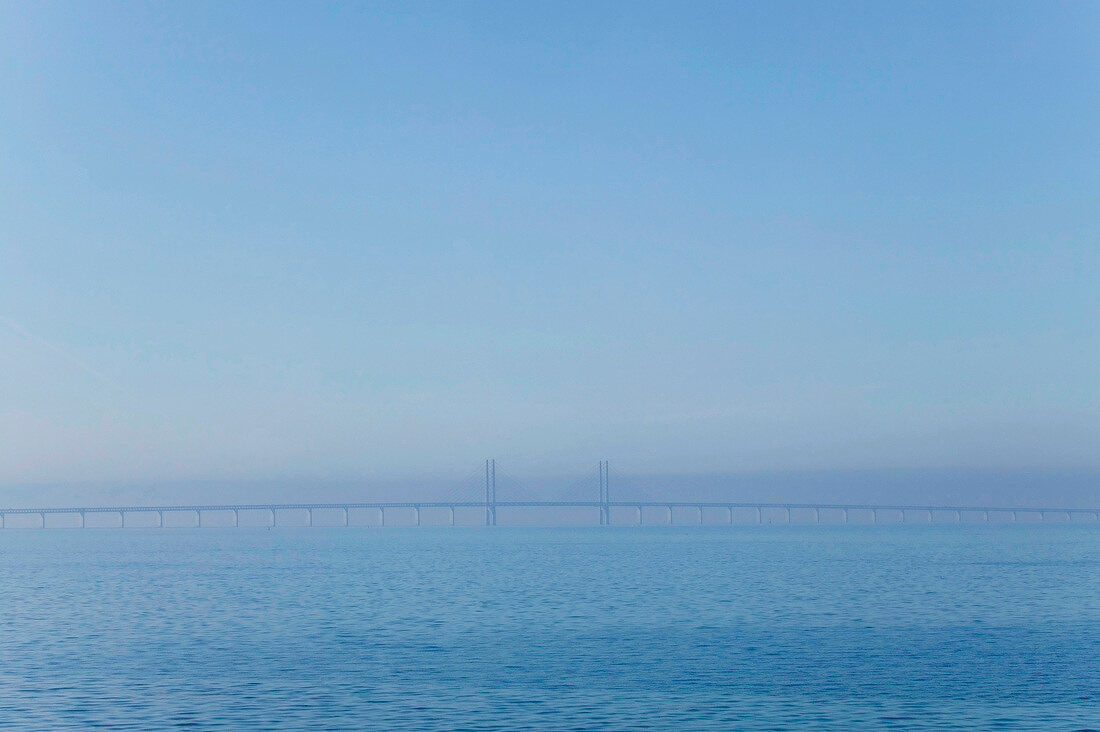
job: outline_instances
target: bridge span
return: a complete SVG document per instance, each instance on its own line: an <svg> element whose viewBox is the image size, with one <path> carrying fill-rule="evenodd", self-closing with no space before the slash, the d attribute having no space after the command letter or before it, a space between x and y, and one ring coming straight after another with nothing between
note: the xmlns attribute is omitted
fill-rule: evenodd
<svg viewBox="0 0 1100 732"><path fill-rule="evenodd" d="M987 524L997 515L1009 522L1028 517L1042 521L1052 517L1071 521L1081 519L1100 523L1100 508L1019 507L946 505L807 503L656 501L497 501L491 491L485 501L426 501L248 504L98 506L0 509L0 529L8 528L8 518L15 516L37 516L37 528L48 528L47 516L64 515L80 518L79 528L88 528L87 516L97 514L117 514L118 520L112 527L125 528L127 515L157 514L156 527L165 527L165 514L193 514L192 527L202 528L204 514L232 515L232 526L239 528L241 512L260 512L266 514L266 526L278 526L279 514L304 513L309 526L314 526L314 511L325 511L341 517L337 525L351 526L351 511L377 511L378 526L386 526L386 512L402 511L417 526L421 525L422 509L440 509L446 511L449 525L456 525L456 511L463 509L483 512L485 526L497 525L498 510L545 509L590 509L601 525L610 525L616 508L620 517L626 512L628 525L643 526L643 511L656 509L661 516L656 523L675 526L675 511L689 512L688 525L704 525L704 511L724 513L725 523L734 524L735 511L754 511L756 524L764 523L766 514L770 523L793 523L793 512L804 512L801 523L823 523L822 512L833 512L839 523L849 523L853 513L869 517L871 523L878 523L882 514L891 514L896 522L962 523L964 514Z"/></svg>
<svg viewBox="0 0 1100 732"><path fill-rule="evenodd" d="M498 525L498 511L569 509L593 512L601 525L610 525L617 508L620 519L627 514L626 524L643 525L644 512L656 510L661 516L658 523L673 526L677 509L694 515L693 525L704 525L704 512L725 512L726 522L733 526L736 511L749 511L757 524L767 523L793 523L796 510L802 523L823 523L822 512L832 512L837 520L847 525L855 512L877 524L881 514L892 514L896 521L920 520L929 523L949 521L962 524L963 515L976 516L988 524L995 515L1014 522L1025 516L1042 521L1053 515L1068 521L1084 519L1100 523L1100 508L1011 507L999 506L769 502L610 500L609 461L600 461L598 469L599 500L498 500L496 460L488 459L484 466L484 499L479 501L458 500L426 501L259 503L193 505L147 505L32 508L0 508L0 529L7 528L9 516L38 516L37 528L47 528L47 515L66 515L79 518L79 528L88 528L88 515L113 514L118 516L117 528L125 528L127 514L157 514L156 527L165 528L165 514L194 514L190 527L202 528L204 514L232 515L232 527L241 527L241 512L265 513L267 527L278 526L279 513L304 512L308 526L314 526L314 512L337 513L343 526L351 526L351 511L377 511L378 526L386 526L386 511L403 511L412 524L421 526L423 509L446 510L450 526L456 525L456 512L461 509L480 512L486 526Z"/></svg>

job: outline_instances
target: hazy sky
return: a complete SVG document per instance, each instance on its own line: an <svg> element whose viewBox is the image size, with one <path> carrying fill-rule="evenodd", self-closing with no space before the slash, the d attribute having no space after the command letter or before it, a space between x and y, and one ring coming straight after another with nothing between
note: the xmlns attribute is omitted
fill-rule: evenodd
<svg viewBox="0 0 1100 732"><path fill-rule="evenodd" d="M621 470L690 472L889 468L1098 469L1100 458L1100 4L1092 3L504 3L496 4L56 3L0 3L0 487L38 482L335 478L426 473L496 457L516 471L583 469L607 457Z"/></svg>

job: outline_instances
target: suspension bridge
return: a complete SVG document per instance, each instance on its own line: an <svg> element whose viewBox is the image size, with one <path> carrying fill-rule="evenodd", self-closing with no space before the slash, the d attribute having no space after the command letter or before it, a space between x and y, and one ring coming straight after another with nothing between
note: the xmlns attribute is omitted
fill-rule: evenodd
<svg viewBox="0 0 1100 732"><path fill-rule="evenodd" d="M88 516L117 515L117 521L95 526L125 528L128 516L156 517L156 523L141 523L145 526L168 527L164 517L191 517L191 521L175 521L174 526L204 527L204 517L219 516L218 526L279 526L281 516L285 524L312 526L387 525L387 515L401 514L403 525L421 526L424 511L442 513L444 525L455 526L458 512L477 515L486 526L497 526L499 512L515 513L554 509L572 509L602 525L620 524L633 525L699 525L719 523L735 524L735 515L750 523L823 523L831 517L834 523L848 524L856 515L865 523L877 523L888 515L893 522L962 523L966 520L988 523L999 518L1010 523L1026 519L1100 522L1100 508L1072 508L1041 506L1003 506L774 502L689 501L677 500L611 500L609 462L599 461L597 500L497 500L496 460L485 461L484 500L387 501L316 503L258 503L183 505L143 505L0 508L0 529L8 529L11 517L29 517L38 519L30 527L51 529L46 517L67 516L75 520L64 527L88 528ZM363 512L376 514L377 522L351 522L353 512L359 517ZM262 523L241 523L241 514L264 517ZM315 523L315 514L323 514L327 521Z"/></svg>

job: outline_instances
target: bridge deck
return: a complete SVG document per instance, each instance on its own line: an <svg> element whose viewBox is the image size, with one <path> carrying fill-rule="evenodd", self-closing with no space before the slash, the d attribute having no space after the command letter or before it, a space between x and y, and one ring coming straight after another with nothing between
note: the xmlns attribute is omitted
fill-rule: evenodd
<svg viewBox="0 0 1100 732"><path fill-rule="evenodd" d="M454 525L456 508L484 510L487 524L496 524L497 510L516 508L532 509L549 508L599 509L602 523L610 523L611 509L634 509L637 523L642 523L642 509L664 509L668 515L668 523L672 523L674 509L696 509L700 525L704 510L726 510L731 524L734 510L755 510L757 522L762 523L764 511L785 511L787 523L792 520L792 511L814 511L814 523L821 522L821 511L841 511L847 523L850 511L870 512L876 522L879 512L900 512L903 520L908 512L924 512L932 521L935 513L950 513L960 522L962 514L981 514L985 521L990 521L990 514L1008 514L1014 521L1019 514L1033 514L1044 520L1048 513L1069 517L1086 516L1100 522L1100 509L1067 507L954 505L809 503L797 502L655 501L651 500L631 501L529 501L408 501L312 503L260 503L169 505L83 506L20 508L16 507L0 509L0 528L6 528L5 516L39 515L44 529L46 515L67 514L81 516L81 527L86 525L85 517L89 514L118 514L124 527L126 514L157 513L162 527L165 513L194 513L201 527L203 513L230 512L234 513L234 525L239 525L239 512L262 511L270 513L272 526L279 511L307 511L313 526L313 511L341 511L344 515L344 525L348 525L350 510L378 510L384 526L386 509L412 509L420 526L420 509L447 509L451 512L450 521Z"/></svg>
<svg viewBox="0 0 1100 732"><path fill-rule="evenodd" d="M606 505L612 508L716 508L755 509L862 510L1000 512L1097 514L1100 508L958 505L805 503L697 501L620 501L605 502L591 501L498 501L493 504L476 501L397 501L375 502L299 503L192 504L0 508L0 514L159 512L168 512L274 510L296 510L404 508L485 508L491 506L502 508L553 508L557 507L598 508Z"/></svg>

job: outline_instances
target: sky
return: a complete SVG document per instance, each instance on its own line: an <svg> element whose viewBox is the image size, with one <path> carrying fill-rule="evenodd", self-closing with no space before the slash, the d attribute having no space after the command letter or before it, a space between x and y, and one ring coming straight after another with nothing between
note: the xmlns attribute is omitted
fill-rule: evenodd
<svg viewBox="0 0 1100 732"><path fill-rule="evenodd" d="M1100 5L1093 3L89 3L0 3L0 498L31 486L272 482L292 486L465 473L492 456L519 476L581 473L605 457L624 473L702 475L945 470L1009 476L1100 474ZM1075 477L1080 502L1095 503L1099 491Z"/></svg>

